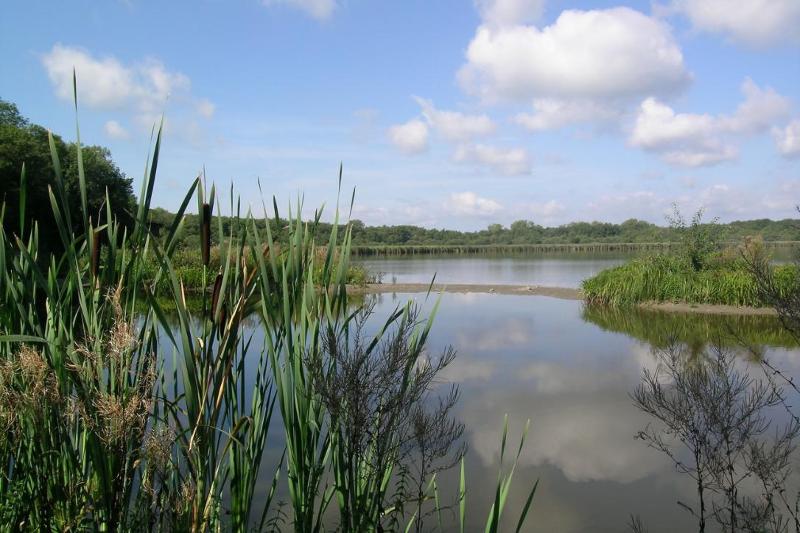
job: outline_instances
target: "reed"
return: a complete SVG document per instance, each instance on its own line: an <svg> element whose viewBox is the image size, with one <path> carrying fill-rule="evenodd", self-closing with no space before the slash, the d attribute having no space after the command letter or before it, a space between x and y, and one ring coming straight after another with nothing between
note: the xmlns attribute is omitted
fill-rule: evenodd
<svg viewBox="0 0 800 533"><path fill-rule="evenodd" d="M769 304L760 298L756 283L743 261L739 259L721 256L708 267L701 270L695 270L685 257L679 255L661 254L634 259L626 264L605 270L582 283L582 289L588 303L618 306L626 306L649 301L660 302L681 302L695 304L718 304L740 306L761 307ZM778 265L773 268L776 281L783 292L789 291L797 281L798 269L797 265Z"/></svg>
<svg viewBox="0 0 800 533"><path fill-rule="evenodd" d="M352 254L356 256L394 256L417 255L464 255L468 254L481 255L541 254L602 253L637 253L672 252L681 248L682 244L678 242L636 242L630 243L599 242L570 244L560 243L524 244L500 244L408 245L380 245L358 244L351 247ZM800 248L800 241L765 241L765 246L771 249L782 250L795 250ZM735 242L723 243L732 247Z"/></svg>
<svg viewBox="0 0 800 533"><path fill-rule="evenodd" d="M337 474L348 443L332 436L333 420L311 378L309 362L321 358L324 337L346 339L354 311L345 289L350 278L351 228L332 232L322 247L315 241L321 210L308 222L301 221L302 204L284 220L291 221L287 241L278 247L267 223L264 227L231 196L224 228L214 186L207 190L201 178L194 179L166 233L155 239L148 222L161 145L161 128L157 129L133 226L127 229L114 219L108 198L100 215L89 215L78 132L77 150L82 213L70 213L55 145L50 139L55 174L50 200L62 249L45 257L41 252L38 223L24 228L18 237L0 228L0 422L3 430L0 436L0 530L201 531L275 530L289 520L294 531L320 531L330 526L328 507L333 498L346 498L350 490ZM185 212L194 198L203 217L203 237L191 275L179 268L185 258L177 246L186 225ZM397 508L387 497L381 485L361 485L359 494L371 500L369 529L377 530ZM431 317L415 324L407 345L416 366L433 322ZM264 449L272 431L281 433L286 446L283 460L264 465ZM496 531L511 476L501 476L496 504L489 520ZM401 327L409 314L398 309L371 342L378 343L395 324ZM287 516L273 505L281 486L287 490L292 513ZM20 216L24 220L26 178L22 170ZM187 298L187 282L202 289L197 298ZM399 463L391 457L384 471L390 477ZM73 214L85 221L81 232L72 227ZM220 241L213 247L211 225L216 223ZM532 494L519 523L524 522ZM280 219L274 199L274 219Z"/></svg>

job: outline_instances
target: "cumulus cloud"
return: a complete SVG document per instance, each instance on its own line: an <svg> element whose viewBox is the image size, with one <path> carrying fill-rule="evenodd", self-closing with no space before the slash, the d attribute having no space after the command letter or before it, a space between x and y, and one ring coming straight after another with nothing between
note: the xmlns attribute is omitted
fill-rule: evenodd
<svg viewBox="0 0 800 533"><path fill-rule="evenodd" d="M735 41L760 47L787 42L800 43L800 35L796 30L800 25L800 3L796 0L676 0L671 4L672 9L685 15L696 29L725 35Z"/></svg>
<svg viewBox="0 0 800 533"><path fill-rule="evenodd" d="M629 140L631 145L659 153L667 163L683 166L699 166L710 165L737 158L738 150L730 143L733 135L753 135L767 130L772 123L786 115L790 109L790 102L770 88L762 89L747 78L742 85L744 99L733 114L715 116L708 114L677 113L669 106L652 97L644 100L640 106Z"/></svg>
<svg viewBox="0 0 800 533"><path fill-rule="evenodd" d="M304 12L314 18L320 20L328 19L333 13L337 6L336 0L261 0L265 6L283 5L298 9Z"/></svg>
<svg viewBox="0 0 800 533"><path fill-rule="evenodd" d="M567 100L556 98L538 98L533 100L533 113L519 113L511 120L531 131L540 131L559 128L580 122L607 122L621 118L622 111L615 106L584 99L574 100Z"/></svg>
<svg viewBox="0 0 800 533"><path fill-rule="evenodd" d="M565 212L566 209L564 205L555 200L551 200L544 203L532 203L525 206L525 211L543 219L548 220Z"/></svg>
<svg viewBox="0 0 800 533"><path fill-rule="evenodd" d="M120 140L129 138L129 133L118 121L114 120L110 120L105 123L104 128L105 133L111 138Z"/></svg>
<svg viewBox="0 0 800 533"><path fill-rule="evenodd" d="M492 215L500 211L503 206L496 201L478 196L475 192L465 191L466 192L452 193L445 204L445 208L450 212L457 215L476 216L487 216Z"/></svg>
<svg viewBox="0 0 800 533"><path fill-rule="evenodd" d="M94 109L122 109L134 112L137 123L150 128L170 99L180 104L189 104L192 112L205 116L213 114L214 105L206 99L195 99L191 94L191 81L185 74L168 70L160 61L151 58L127 66L112 56L98 58L82 48L63 45L59 43L40 58L58 98L71 101L73 97L73 68L77 78L78 97L79 105Z"/></svg>
<svg viewBox="0 0 800 533"><path fill-rule="evenodd" d="M446 139L452 141L461 141L476 137L485 136L494 132L496 127L493 121L485 114L477 115L470 115L454 111L439 110L434 105L432 101L418 97L413 98L420 106L423 117L431 127Z"/></svg>
<svg viewBox="0 0 800 533"><path fill-rule="evenodd" d="M537 98L557 98L603 100L670 94L682 89L691 78L684 65L683 55L669 28L664 22L625 7L584 11L564 10L554 23L541 29L534 26L517 25L496 27L484 24L479 27L467 50L467 62L459 72L460 81L466 90L488 100L528 101Z"/></svg>
<svg viewBox="0 0 800 533"><path fill-rule="evenodd" d="M527 152L521 148L504 148L481 144L474 145L463 145L458 147L453 156L453 160L460 163L475 163L489 168L504 175L522 175L531 173L531 165Z"/></svg>
<svg viewBox="0 0 800 533"><path fill-rule="evenodd" d="M800 156L800 119L795 119L789 123L785 128L774 128L772 132L775 143L778 150L784 157L796 157Z"/></svg>
<svg viewBox="0 0 800 533"><path fill-rule="evenodd" d="M486 23L501 26L531 23L539 19L544 9L545 0L476 0L475 4L482 18Z"/></svg>
<svg viewBox="0 0 800 533"><path fill-rule="evenodd" d="M175 91L187 91L190 87L190 80L185 75L168 71L160 62L151 59L134 66L125 66L113 57L97 58L84 49L56 44L50 51L42 56L42 62L59 98L72 101L73 81L73 68L77 76L79 102L91 107L110 109L123 107L133 102L144 108L150 108L164 102Z"/></svg>
<svg viewBox="0 0 800 533"><path fill-rule="evenodd" d="M403 124L396 125L389 128L388 133L390 142L402 152L408 154L418 154L428 150L428 145L429 131L426 123L418 119L413 119Z"/></svg>

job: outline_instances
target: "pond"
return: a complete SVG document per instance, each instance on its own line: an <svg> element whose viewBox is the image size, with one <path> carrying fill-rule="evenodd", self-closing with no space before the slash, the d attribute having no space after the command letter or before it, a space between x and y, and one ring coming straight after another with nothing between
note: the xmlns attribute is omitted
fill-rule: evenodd
<svg viewBox="0 0 800 533"><path fill-rule="evenodd" d="M499 441L506 413L515 439L529 418L532 424L509 505L511 515L517 516L532 480L541 479L527 530L545 532L624 531L630 514L638 514L651 532L692 530L693 520L674 502L694 500L694 487L688 478L677 474L667 458L633 437L652 420L635 408L628 394L638 385L643 368L654 368L653 348L666 345L672 331L684 342L698 349L733 330L766 347L764 355L795 374L800 370L800 352L773 318L692 316L640 311L620 313L584 309L582 302L543 297L487 294L444 294L441 300L429 345L433 352L451 344L459 354L446 373L448 380L459 384L462 392L458 415L465 424L468 449L467 473L470 511L484 516L492 499L497 470ZM408 299L418 300L428 310L435 296L425 301L422 295L386 294L378 296L375 318L384 316ZM458 487L454 472L447 479L451 487Z"/></svg>
<svg viewBox="0 0 800 533"><path fill-rule="evenodd" d="M474 283L532 285L577 288L582 280L634 257L634 254L604 253L573 253L565 254L516 255L510 256L482 255L469 255L372 256L356 259L357 263L362 265L371 273L381 278L382 283L429 283L435 274L437 283Z"/></svg>
<svg viewBox="0 0 800 533"><path fill-rule="evenodd" d="M366 297L376 299L371 328L375 330L396 307L415 300L425 316L441 298L428 345L433 354L451 345L459 354L442 376L446 382L459 384L461 395L456 414L465 425L468 519L485 518L494 495L504 415L509 415L509 448L516 450L519 434L528 419L532 422L508 502L505 529L511 532L533 481L541 480L525 531L542 532L617 532L626 530L630 515L638 515L651 533L696 530L695 522L676 502L694 502L696 488L687 476L678 474L669 459L633 437L653 420L636 408L629 396L641 379L643 369L656 367L653 351L676 339L700 354L713 341L733 348L741 341L757 347L759 354L794 376L800 376L800 351L774 317L689 315L640 310L587 309L582 302L538 296L479 293L435 295L388 293ZM435 271L440 282L534 284L577 287L583 278L627 258L622 256L562 257L537 258L453 257L373 258L361 262L397 278L397 282L428 282ZM282 451L281 431L274 424L265 455L265 464L273 469ZM439 477L440 492L451 497L442 504L453 503L458 492L458 470L454 469ZM458 505L442 515L448 530L454 530ZM253 346L261 344L261 333L256 331Z"/></svg>

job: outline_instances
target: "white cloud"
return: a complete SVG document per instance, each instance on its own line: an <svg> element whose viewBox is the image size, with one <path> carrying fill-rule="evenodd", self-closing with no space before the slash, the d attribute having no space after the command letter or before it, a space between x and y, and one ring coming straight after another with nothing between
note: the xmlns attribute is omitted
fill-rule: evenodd
<svg viewBox="0 0 800 533"><path fill-rule="evenodd" d="M73 68L77 78L78 104L93 109L127 110L133 113L135 122L141 126L149 128L156 122L169 100L179 105L188 105L189 112L207 116L213 114L214 104L205 99L197 100L191 94L191 81L185 74L168 70L162 63L154 59L147 59L131 65L125 65L113 57L97 58L84 49L63 45L59 43L41 57L42 63L54 88L56 96L64 100L71 101L73 97Z"/></svg>
<svg viewBox="0 0 800 533"><path fill-rule="evenodd" d="M456 215L479 216L487 216L492 215L500 211L503 207L497 201L479 196L473 192L468 191L464 192L456 193L451 194L445 205L446 210Z"/></svg>
<svg viewBox="0 0 800 533"><path fill-rule="evenodd" d="M73 100L73 68L76 72L79 92L79 102L93 107L108 108L117 108L126 104L132 96L134 84L132 72L112 57L95 59L82 49L55 44L51 51L42 57L42 61L58 97L64 100Z"/></svg>
<svg viewBox="0 0 800 533"><path fill-rule="evenodd" d="M499 26L530 23L534 22L539 19L544 9L545 0L476 0L475 2L482 19L487 23Z"/></svg>
<svg viewBox="0 0 800 533"><path fill-rule="evenodd" d="M800 34L797 30L800 25L800 3L796 0L675 0L672 4L672 9L686 15L696 29L728 35L733 40L755 46L765 46L779 43L783 41L800 42Z"/></svg>
<svg viewBox="0 0 800 533"><path fill-rule="evenodd" d="M789 123L785 128L774 128L772 132L778 150L784 157L796 157L800 156L800 119L795 119Z"/></svg>
<svg viewBox="0 0 800 533"><path fill-rule="evenodd" d="M213 103L206 99L202 99L197 102L196 107L197 112L202 116L206 118L210 118L213 116L216 107Z"/></svg>
<svg viewBox="0 0 800 533"><path fill-rule="evenodd" d="M336 0L262 0L265 6L284 5L299 9L316 19L321 20L328 19L333 13L337 6Z"/></svg>
<svg viewBox="0 0 800 533"><path fill-rule="evenodd" d="M446 139L452 141L461 141L476 137L489 135L495 131L496 127L493 121L486 115L469 115L458 112L441 110L436 109L432 101L417 97L413 98L421 107L422 115L431 127L439 133Z"/></svg>
<svg viewBox="0 0 800 533"><path fill-rule="evenodd" d="M458 74L465 89L489 101L502 100L516 101L547 97L566 99L604 100L670 94L682 89L691 78L685 67L681 51L668 26L664 22L625 7L586 11L564 10L553 24L542 29L524 25L493 27L485 24L479 27L466 52L467 62Z"/></svg>
<svg viewBox="0 0 800 533"><path fill-rule="evenodd" d="M503 148L480 144L475 145L463 145L457 148L453 156L454 161L462 163L476 163L490 168L505 175L518 175L529 174L531 171L531 164L527 153L524 149L518 148Z"/></svg>
<svg viewBox="0 0 800 533"><path fill-rule="evenodd" d="M767 130L772 123L786 115L790 108L789 101L770 88L762 89L747 78L742 85L744 99L733 114L715 116L708 114L676 113L671 107L652 97L642 101L629 140L631 145L659 153L667 163L683 166L699 166L710 165L737 158L737 149L731 144L730 137L734 135L753 135Z"/></svg>
<svg viewBox="0 0 800 533"><path fill-rule="evenodd" d="M392 126L388 131L388 135L391 143L403 152L407 154L418 154L427 150L429 134L428 127L424 122L418 119L413 119L403 124Z"/></svg>
<svg viewBox="0 0 800 533"><path fill-rule="evenodd" d="M120 140L129 138L129 133L118 121L114 120L110 120L105 123L104 128L105 133L112 139L120 139Z"/></svg>
<svg viewBox="0 0 800 533"><path fill-rule="evenodd" d="M531 131L539 131L559 128L572 124L584 122L606 122L620 118L621 111L614 106L605 105L591 100L566 100L555 98L536 98L533 102L533 113L520 113L514 116L513 121Z"/></svg>
<svg viewBox="0 0 800 533"><path fill-rule="evenodd" d="M549 220L565 212L566 209L564 205L555 200L551 200L544 203L532 203L525 206L525 211L543 219Z"/></svg>
<svg viewBox="0 0 800 533"><path fill-rule="evenodd" d="M742 84L741 90L745 98L732 116L723 116L720 120L720 129L736 133L756 133L768 130L776 120L780 120L787 116L791 108L790 101L769 87L763 89L757 86L751 79L747 78Z"/></svg>

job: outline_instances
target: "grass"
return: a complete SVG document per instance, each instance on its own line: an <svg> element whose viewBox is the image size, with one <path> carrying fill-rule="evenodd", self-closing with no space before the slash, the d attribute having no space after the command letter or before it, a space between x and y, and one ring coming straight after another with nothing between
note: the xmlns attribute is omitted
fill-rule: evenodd
<svg viewBox="0 0 800 533"><path fill-rule="evenodd" d="M172 269L183 282L185 289L191 292L198 292L204 289L203 283L207 281L203 277L204 268L201 250L194 248L178 247L171 257ZM348 264L346 284L362 287L374 280L363 266L355 264ZM151 284L160 269L160 265L155 257L149 257L144 266L145 271L143 276L146 282ZM220 246L212 246L209 255L208 270L215 271L220 269L222 260ZM156 292L162 294L167 293L169 289L168 280L162 277L159 283L155 285ZM245 254L244 258L250 268L256 267L250 254ZM212 288L206 285L206 291ZM322 273L318 271L317 276Z"/></svg>
<svg viewBox="0 0 800 533"><path fill-rule="evenodd" d="M634 259L625 264L605 270L595 276L584 281L581 287L588 303L618 306L628 306L646 302L676 302L694 304L718 304L739 306L760 307L769 304L760 298L758 288L744 260L733 251L715 255L703 269L696 270L686 258L679 254L657 254ZM781 290L788 293L794 285L800 282L797 265L780 265L774 267L774 275Z"/></svg>
<svg viewBox="0 0 800 533"><path fill-rule="evenodd" d="M41 253L38 224L25 225L25 172L21 173L20 236L0 230L0 459L0 530L201 531L325 530L331 501L349 500L351 487L333 476L342 443L330 436L332 421L309 377L308 362L320 357L323 336L346 340L353 311L345 286L351 281L349 224L320 245L315 239L321 211L309 221L301 221L302 204L282 220L291 221L287 241L278 247L267 224L263 230L232 196L224 233L213 185L209 190L199 178L192 183L167 232L155 239L148 222L161 145L159 127L144 177L133 228L122 227L112 216L108 200L100 213L88 213L78 130L77 152L82 211L70 214L59 161L51 138L55 174L50 198L62 250L47 256ZM410 529L417 517L400 514L383 485L369 509L372 516L352 520L378 530L383 520ZM414 358L404 380L415 381L432 319L413 322L407 349ZM203 229L199 251L178 250L188 207L195 200ZM493 507L484 530L499 531L514 468L500 475ZM399 307L371 342L376 343L410 317L408 307ZM268 440L277 437L285 443L283 458L267 465L263 451ZM425 502L438 509L439 489L431 478ZM278 508L274 498L282 486L288 495L289 513ZM394 459L380 472L386 481L402 466ZM527 518L533 490L517 522L518 531ZM213 248L210 227L216 224L223 239ZM186 298L190 287L214 287L193 298ZM466 490L463 476L458 496L464 501ZM507 447L504 429L500 457ZM280 218L274 199L274 219Z"/></svg>

